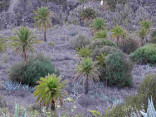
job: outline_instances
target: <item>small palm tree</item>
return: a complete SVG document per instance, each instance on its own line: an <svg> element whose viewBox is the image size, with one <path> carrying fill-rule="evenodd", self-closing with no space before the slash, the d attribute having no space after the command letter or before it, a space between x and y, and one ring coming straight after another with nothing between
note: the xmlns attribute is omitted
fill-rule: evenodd
<svg viewBox="0 0 156 117"><path fill-rule="evenodd" d="M150 34L153 24L151 21L147 20L144 20L140 22L140 27L137 31L136 34L139 38L140 37L142 44L143 45L145 45L148 41L148 35Z"/></svg>
<svg viewBox="0 0 156 117"><path fill-rule="evenodd" d="M141 39L140 41L142 45L145 45L147 42L147 37L148 33L146 29L145 28L141 28L137 30L136 35L137 36Z"/></svg>
<svg viewBox="0 0 156 117"><path fill-rule="evenodd" d="M96 31L105 30L106 30L106 25L105 21L101 18L97 18L94 20L93 21L92 25L91 23L92 30Z"/></svg>
<svg viewBox="0 0 156 117"><path fill-rule="evenodd" d="M57 76L53 74L54 75L51 75L47 74L49 75L44 78L40 78L40 81L38 81L39 86L38 84L35 88L36 89L34 93L35 98L37 95L37 101L41 101L39 102L47 106L50 104L51 108L51 110L53 110L54 112L55 108L56 102L59 100L61 104L63 104L62 100L63 96L67 96L67 94L65 90L62 90L67 86L65 86L67 83L67 81L62 81L61 83L61 77L57 77Z"/></svg>
<svg viewBox="0 0 156 117"><path fill-rule="evenodd" d="M96 63L92 61L92 59L88 57L86 58L82 58L82 60L76 67L76 71L75 71L78 75L74 78L77 79L80 77L81 77L85 76L85 94L88 94L89 78L91 78L93 80L98 81L99 79L98 74L99 76L99 71L98 73L96 66L95 68Z"/></svg>
<svg viewBox="0 0 156 117"><path fill-rule="evenodd" d="M117 40L117 45L119 45L119 43L120 39L124 39L127 35L126 31L122 28L117 25L118 26L113 26L113 29L111 29L112 35L113 38L114 36Z"/></svg>
<svg viewBox="0 0 156 117"><path fill-rule="evenodd" d="M151 21L147 20L144 20L140 22L140 27L145 28L149 33L151 29L153 25L153 23Z"/></svg>
<svg viewBox="0 0 156 117"><path fill-rule="evenodd" d="M44 32L44 40L46 43L46 30L52 27L52 23L51 20L52 14L50 10L46 7L40 7L42 8L38 8L37 11L33 12L35 13L34 20L35 18L35 27L37 27L37 29L41 29L42 27L42 31Z"/></svg>
<svg viewBox="0 0 156 117"><path fill-rule="evenodd" d="M8 46L9 45L11 47L13 47L13 50L18 52L20 56L21 53L23 53L23 58L26 63L27 53L28 52L32 52L33 54L34 50L34 44L39 44L40 42L41 41L35 39L37 38L29 28L25 27L21 27L17 30L15 30L16 36L13 36L9 38Z"/></svg>
<svg viewBox="0 0 156 117"><path fill-rule="evenodd" d="M90 47L86 47L82 46L82 48L78 49L77 47L76 51L77 50L76 54L81 58L86 58L90 56L91 56L92 50L88 48Z"/></svg>

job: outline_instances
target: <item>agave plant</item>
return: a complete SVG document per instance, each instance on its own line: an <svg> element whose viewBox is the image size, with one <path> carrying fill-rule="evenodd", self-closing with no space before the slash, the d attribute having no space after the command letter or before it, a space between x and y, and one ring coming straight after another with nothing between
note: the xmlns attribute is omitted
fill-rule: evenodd
<svg viewBox="0 0 156 117"><path fill-rule="evenodd" d="M153 102L152 98L152 96L150 101L148 98L148 104L147 113L141 112L143 111L140 111L143 116L144 117L156 117L156 113Z"/></svg>
<svg viewBox="0 0 156 117"><path fill-rule="evenodd" d="M14 117L26 117L26 110L25 110L22 112L21 113L20 108L18 104L15 104L15 106ZM2 115L2 117L12 117L9 115L13 115L9 113L4 113L1 109L0 112Z"/></svg>
<svg viewBox="0 0 156 117"><path fill-rule="evenodd" d="M51 106L51 110L54 111L55 109L56 102L60 101L61 105L63 104L62 100L63 96L67 96L67 94L65 90L63 89L66 87L67 81L62 81L61 83L61 77L57 77L54 73L53 75L47 74L49 75L44 78L40 78L40 81L37 82L39 85L35 87L36 91L35 89L34 96L36 97L37 95L37 101L39 101L41 105L42 104L44 106L48 107L49 105Z"/></svg>

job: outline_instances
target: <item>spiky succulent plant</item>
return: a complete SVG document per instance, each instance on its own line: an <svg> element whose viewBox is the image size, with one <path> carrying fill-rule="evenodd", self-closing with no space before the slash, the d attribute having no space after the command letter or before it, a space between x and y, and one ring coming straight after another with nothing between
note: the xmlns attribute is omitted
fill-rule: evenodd
<svg viewBox="0 0 156 117"><path fill-rule="evenodd" d="M15 108L14 115L10 114L11 113L6 113L1 110L0 109L0 114L2 114L2 116L0 116L1 117L13 117L11 116L18 117L26 117L26 110L25 110L21 112L19 104L15 104Z"/></svg>
<svg viewBox="0 0 156 117"><path fill-rule="evenodd" d="M156 117L156 113L153 102L152 98L152 96L150 101L148 98L148 106L147 113L145 113L141 111L140 111L143 116L144 117Z"/></svg>

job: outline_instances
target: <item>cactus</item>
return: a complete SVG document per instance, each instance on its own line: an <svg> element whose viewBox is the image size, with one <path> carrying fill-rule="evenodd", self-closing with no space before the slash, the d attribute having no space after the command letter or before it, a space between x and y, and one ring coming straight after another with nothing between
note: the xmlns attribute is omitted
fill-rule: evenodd
<svg viewBox="0 0 156 117"><path fill-rule="evenodd" d="M141 111L140 111L143 116L144 117L156 117L156 113L153 103L152 96L151 98L151 102L148 98L148 106L147 113L145 113Z"/></svg>
<svg viewBox="0 0 156 117"><path fill-rule="evenodd" d="M26 110L24 110L21 114L20 109L20 108L18 104L16 104L15 107L14 117L26 117ZM4 113L1 109L0 112L2 115L2 117L10 117L11 114L7 113Z"/></svg>

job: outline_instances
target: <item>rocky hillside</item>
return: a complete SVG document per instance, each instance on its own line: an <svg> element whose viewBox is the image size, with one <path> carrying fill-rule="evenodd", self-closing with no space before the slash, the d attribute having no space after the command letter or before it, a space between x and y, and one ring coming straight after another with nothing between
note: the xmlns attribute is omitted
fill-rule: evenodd
<svg viewBox="0 0 156 117"><path fill-rule="evenodd" d="M37 7L44 6L46 6L50 8L53 12L53 19L52 17L53 24L57 24L70 23L76 23L81 24L80 21L79 15L77 14L79 10L83 8L84 6L89 7L87 6L94 8L96 12L100 12L97 9L101 6L98 0L97 2L94 0L88 2L82 3L82 0L52 0L45 2L41 0L4 0L0 1L0 29L12 27L17 26L21 25L19 24L33 26L33 15L34 15L33 11L37 9ZM108 24L112 25L117 23L121 23L120 19L125 21L123 22L130 22L129 25L130 25L132 29L136 27L137 23L135 23L139 21L143 18L146 19L150 19L154 21L155 21L156 11L156 1L154 0L128 0L127 5L128 3L128 8L127 6L123 7L117 5L116 10L112 12L113 11L104 11L99 13L98 17L99 16L109 21ZM119 10L122 15L121 17L119 13L119 12ZM117 22L114 20L119 19L119 21ZM122 18L122 16L125 16L125 19ZM128 18L131 21L127 21Z"/></svg>

